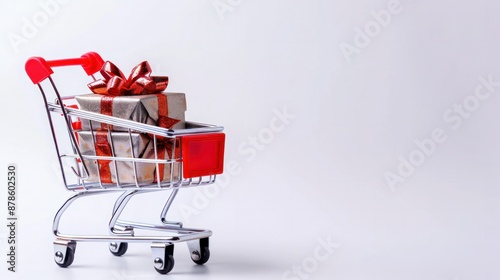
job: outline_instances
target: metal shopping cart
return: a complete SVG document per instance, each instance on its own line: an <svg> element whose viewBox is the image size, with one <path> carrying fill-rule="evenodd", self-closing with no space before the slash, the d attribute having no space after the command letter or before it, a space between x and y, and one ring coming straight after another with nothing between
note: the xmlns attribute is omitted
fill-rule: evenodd
<svg viewBox="0 0 500 280"><path fill-rule="evenodd" d="M113 255L120 256L126 253L129 242L146 242L151 244L153 262L155 270L163 275L170 272L174 265L174 244L178 242L186 242L192 259L196 264L205 264L210 257L209 238L212 234L210 230L187 228L180 222L169 222L166 217L169 209L179 190L188 187L208 185L214 183L217 175L222 173L223 165L225 136L222 132L224 127L191 122L186 122L186 129L168 129L106 115L81 110L69 104L74 103L75 96L65 97L61 96L51 76L53 67L77 65L82 66L85 72L95 80L93 74L99 71L104 63L101 57L95 52L89 52L78 58L55 60L46 60L40 57L32 57L26 61L26 71L32 82L38 86L44 101L64 184L68 190L76 193L64 203L55 216L53 223L53 232L56 237L54 244L54 258L57 265L67 267L73 263L77 242L109 242L109 249ZM71 204L80 198L102 194L110 192L122 192L114 204L109 222L109 235L89 235L65 234L58 231L61 217ZM81 131L80 123L85 121L91 124L107 124L108 132L112 133L110 126L125 128L131 153L127 155L116 155L113 151L113 138L110 136L111 155L103 156L94 151L82 153L77 134ZM160 215L161 223L153 224L120 220L120 215L132 197L140 194L166 190L171 191ZM121 182L118 175L115 183L104 182L99 177L89 180L89 169L91 164L98 165L104 162L111 163L117 175L120 171L118 164L128 164L136 178L134 182ZM164 167L169 170L170 177L167 181L158 179L151 182L142 182L137 179L139 164L151 164L158 170ZM145 159L133 153L136 142L132 138L133 132L148 136L154 144L154 156ZM157 143L168 141L172 157L166 159L158 155ZM162 235L137 235L135 230L160 231ZM50 103L50 98L41 86L48 81L52 89L50 95L55 101ZM96 131L89 129L93 140L96 136Z"/></svg>

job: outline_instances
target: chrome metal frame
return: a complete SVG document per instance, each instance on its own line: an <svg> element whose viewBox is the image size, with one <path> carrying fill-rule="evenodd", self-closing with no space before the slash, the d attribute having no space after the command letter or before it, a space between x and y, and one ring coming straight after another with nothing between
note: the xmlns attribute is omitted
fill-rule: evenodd
<svg viewBox="0 0 500 280"><path fill-rule="evenodd" d="M178 192L182 188L212 184L216 179L216 175L185 179L182 176L182 152L171 159L159 159L155 146L155 159L146 159L135 157L118 157L114 155L108 157L93 155L82 155L75 135L78 130L73 129L72 122L77 118L89 121L93 140L96 133L91 129L94 123L103 123L128 129L129 143L133 152L132 132L149 134L156 145L157 137L169 138L176 144L182 145L182 136L196 134L221 132L224 127L192 122L186 122L186 128L173 130L140 123L114 117L67 107L63 104L73 101L74 96L62 98L52 78L48 77L55 96L55 102L49 102L46 94L41 85L37 84L42 94L60 167L63 180L67 189L76 193L64 203L54 217L52 230L56 238L54 245L56 262L61 265L65 259L68 248L76 250L76 242L112 242L116 248L116 243L129 242L148 242L153 243L152 247L156 268L157 255L162 255L154 250L167 247L174 243L187 241L192 254L200 250L198 239L207 238L213 234L210 230L185 228L181 222L175 222L167 221L167 214ZM113 191L122 192L114 204L109 223L109 235L83 235L60 233L59 228L61 217L74 201L80 198L111 192ZM160 214L160 224L149 224L131 221L120 220L120 216L130 201L135 195L164 190L172 190ZM100 175L98 181L89 181L89 169L86 164L87 160L110 160L116 162L131 162L134 168L135 183L120 183L115 163L116 183L103 183L100 179ZM158 171L159 164L170 165L171 176L169 180L145 183L137 181L137 163L154 163ZM169 234L164 236L136 235L134 229L162 231ZM66 128L58 128L54 122L57 116L62 117ZM63 152L63 140L67 141L69 137L70 152ZM173 178L173 168L178 168L179 180ZM72 159L72 163L69 167L63 163L63 159ZM113 152L113 141L111 137L110 144Z"/></svg>

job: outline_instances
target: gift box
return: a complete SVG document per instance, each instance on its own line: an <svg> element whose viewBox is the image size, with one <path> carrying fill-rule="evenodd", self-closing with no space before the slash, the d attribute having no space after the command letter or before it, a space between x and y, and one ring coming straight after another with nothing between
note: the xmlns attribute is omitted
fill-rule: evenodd
<svg viewBox="0 0 500 280"><path fill-rule="evenodd" d="M161 182L176 181L180 180L180 172L179 163L176 162L172 163L159 164L159 174L157 175L157 167L156 163L135 162L135 172L133 161L119 161L105 160L83 159L86 165L89 173L89 178L85 181L90 182L115 183L119 182L120 184L134 183L146 183L157 182L157 176L159 175ZM154 142L152 138L146 134L122 132L92 131L78 131L78 144L82 155L101 156L128 158L155 159L155 151ZM179 157L179 149L173 149L174 144L172 139L157 139L157 145L158 159L163 160L174 159Z"/></svg>
<svg viewBox="0 0 500 280"><path fill-rule="evenodd" d="M75 97L80 109L88 111L117 117L142 123L159 126L171 129L181 129L185 127L186 98L184 93L159 93L154 94L123 96L115 96L96 94L90 94L80 95ZM103 129L107 130L108 127L98 122L92 122L92 126L93 130ZM90 130L90 125L89 121L82 121L82 130ZM126 128L113 126L110 130L117 131L128 131Z"/></svg>
<svg viewBox="0 0 500 280"><path fill-rule="evenodd" d="M186 98L184 93L169 93L163 92L168 84L168 76L151 76L151 68L147 61L143 61L133 68L128 78L112 63L108 61L103 66L100 72L103 78L87 85L93 94L80 95L75 97L80 109L83 110L170 129L181 129L185 127ZM131 158L168 160L179 156L179 149L174 150L174 140L163 137L156 137L156 147L151 135L132 131L128 134L128 129L92 121L82 120L81 129L77 134L79 149L83 156L87 155L120 158ZM180 180L179 163L162 163L162 164L103 159L93 160L83 159L89 171L87 182L118 183L124 184L131 183L150 183L158 181Z"/></svg>

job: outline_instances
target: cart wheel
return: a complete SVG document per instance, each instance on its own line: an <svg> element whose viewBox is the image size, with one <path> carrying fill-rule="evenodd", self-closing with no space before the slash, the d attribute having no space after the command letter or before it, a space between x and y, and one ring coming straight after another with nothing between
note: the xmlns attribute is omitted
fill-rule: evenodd
<svg viewBox="0 0 500 280"><path fill-rule="evenodd" d="M210 257L209 243L208 238L203 238L199 240L199 250L190 248L191 252L191 258L196 264L201 265L205 264L209 259Z"/></svg>
<svg viewBox="0 0 500 280"><path fill-rule="evenodd" d="M111 242L109 246L109 249L112 254L116 256L121 256L125 254L127 252L128 248L128 243L126 242Z"/></svg>
<svg viewBox="0 0 500 280"><path fill-rule="evenodd" d="M199 265L203 265L204 264L209 260L210 256L210 251L208 247L201 247L201 256L196 255L196 257L194 256L195 254L193 253L191 257L194 262ZM196 259L197 258L199 259Z"/></svg>
<svg viewBox="0 0 500 280"><path fill-rule="evenodd" d="M55 255L55 260L56 264L63 268L69 267L69 266L73 263L74 259L75 250L72 248L71 247L67 247L66 250L64 257L61 251L56 252Z"/></svg>
<svg viewBox="0 0 500 280"><path fill-rule="evenodd" d="M154 267L157 272L161 274L166 274L170 272L173 268L175 263L173 258L174 246L173 244L152 244L152 248Z"/></svg>
<svg viewBox="0 0 500 280"><path fill-rule="evenodd" d="M159 258L155 259L155 263L154 263L156 271L161 274L166 274L170 272L173 269L175 261L172 255L168 255L163 260ZM163 264L163 267L159 269L157 266L162 266Z"/></svg>

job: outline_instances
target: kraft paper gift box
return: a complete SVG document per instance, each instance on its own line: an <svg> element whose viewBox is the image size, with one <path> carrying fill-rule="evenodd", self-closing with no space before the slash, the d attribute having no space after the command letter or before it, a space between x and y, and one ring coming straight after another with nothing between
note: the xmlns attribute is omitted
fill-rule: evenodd
<svg viewBox="0 0 500 280"><path fill-rule="evenodd" d="M146 134L122 132L92 131L78 131L78 144L82 155L112 156L111 149L113 150L115 157L151 159L155 159L155 151L153 139ZM89 172L87 182L98 182L99 178L103 183L115 183L119 180L120 184L135 183L136 181L135 174L137 174L137 183L149 183L156 182L157 177L156 172L156 163L140 163L136 162L136 172L134 172L134 164L130 161L111 161L105 160L83 159ZM172 181L176 181L180 179L179 163L167 163L159 165L162 171L160 171L160 181L165 182L170 181L172 174ZM160 149L157 142L158 159L169 159L172 157L179 157L179 151L175 150L172 156L172 145L168 143L164 145L165 149Z"/></svg>
<svg viewBox="0 0 500 280"><path fill-rule="evenodd" d="M185 128L185 112L187 108L185 94L183 93L167 93L163 92L158 94L134 95L122 96L114 96L95 94L90 94L80 95L75 97L80 109L92 112L104 114L138 122L152 125L165 127L171 129L180 129ZM92 122L92 130L104 129L107 130L107 127L98 122ZM88 120L82 120L82 130L90 130L90 124ZM114 131L128 131L124 128L114 126L110 129Z"/></svg>

